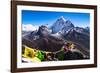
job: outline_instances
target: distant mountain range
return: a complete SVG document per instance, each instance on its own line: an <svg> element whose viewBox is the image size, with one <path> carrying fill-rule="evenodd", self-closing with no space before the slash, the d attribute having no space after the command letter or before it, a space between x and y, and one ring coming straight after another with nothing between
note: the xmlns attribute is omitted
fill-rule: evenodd
<svg viewBox="0 0 100 73"><path fill-rule="evenodd" d="M50 28L44 25L40 26L38 30L34 31L27 32L23 31L22 34L22 44L29 46L29 47L41 50L53 52L60 50L64 43L67 42L71 42L75 44L78 50L79 50L85 55L89 56L89 51L90 45L89 47L90 41L90 28L88 27L84 28L80 27L75 27L73 23L71 21L67 20L64 20L66 19L62 16L54 22Z"/></svg>

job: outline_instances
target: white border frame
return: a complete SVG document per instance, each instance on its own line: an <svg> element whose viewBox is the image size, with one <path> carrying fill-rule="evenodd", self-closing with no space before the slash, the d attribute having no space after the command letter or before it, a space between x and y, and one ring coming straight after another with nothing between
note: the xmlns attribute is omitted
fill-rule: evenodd
<svg viewBox="0 0 100 73"><path fill-rule="evenodd" d="M42 7L38 6L29 6L17 5L17 68L26 68L37 67L41 67L56 66L60 66L64 65L62 66L67 65L79 65L90 64L94 64L94 10L92 9L84 9L70 8L62 8L58 7L60 8L56 7L46 7L40 6ZM51 62L46 62L32 63L22 63L21 59L22 55L21 57L21 50L22 52L21 47L22 43L21 30L21 24L22 26L21 21L21 11L23 10L36 10L41 11L39 10L44 11L50 11L65 12L79 12L86 13L90 13L90 49L91 47L90 54L90 59L88 60L77 60L71 61L73 60L67 61L51 61L53 62L49 61Z"/></svg>

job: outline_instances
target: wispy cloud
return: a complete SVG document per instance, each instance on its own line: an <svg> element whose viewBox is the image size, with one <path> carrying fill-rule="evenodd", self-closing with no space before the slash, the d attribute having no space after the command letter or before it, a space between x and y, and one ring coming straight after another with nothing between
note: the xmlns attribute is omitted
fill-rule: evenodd
<svg viewBox="0 0 100 73"><path fill-rule="evenodd" d="M38 26L35 26L31 24L22 24L22 30L25 31L33 31L38 29Z"/></svg>

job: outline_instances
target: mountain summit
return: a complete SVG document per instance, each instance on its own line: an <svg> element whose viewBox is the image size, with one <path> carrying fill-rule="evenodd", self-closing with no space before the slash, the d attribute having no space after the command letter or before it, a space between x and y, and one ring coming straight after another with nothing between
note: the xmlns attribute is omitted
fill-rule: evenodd
<svg viewBox="0 0 100 73"><path fill-rule="evenodd" d="M59 19L59 20L66 21L66 20L62 15Z"/></svg>
<svg viewBox="0 0 100 73"><path fill-rule="evenodd" d="M51 33L51 32L47 26L42 25L42 26L39 27L37 34L41 36L45 36Z"/></svg>
<svg viewBox="0 0 100 73"><path fill-rule="evenodd" d="M74 27L74 26L71 21L67 20L67 22L63 16L61 16L61 17L57 19L55 23L52 25L51 30L52 28L52 33L56 33L62 31L60 30L67 31L69 29Z"/></svg>

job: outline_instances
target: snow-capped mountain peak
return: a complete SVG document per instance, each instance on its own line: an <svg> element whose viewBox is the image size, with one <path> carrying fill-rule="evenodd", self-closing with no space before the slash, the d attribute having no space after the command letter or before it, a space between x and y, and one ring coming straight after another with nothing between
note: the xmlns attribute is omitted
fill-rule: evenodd
<svg viewBox="0 0 100 73"><path fill-rule="evenodd" d="M71 21L67 20L66 22L66 20L62 15L61 17L57 19L57 20L52 26L52 32L55 33L56 33L64 29L64 31L66 31L71 28L74 27L74 26Z"/></svg>
<svg viewBox="0 0 100 73"><path fill-rule="evenodd" d="M61 20L65 22L67 20L62 16L61 15L60 20Z"/></svg>

